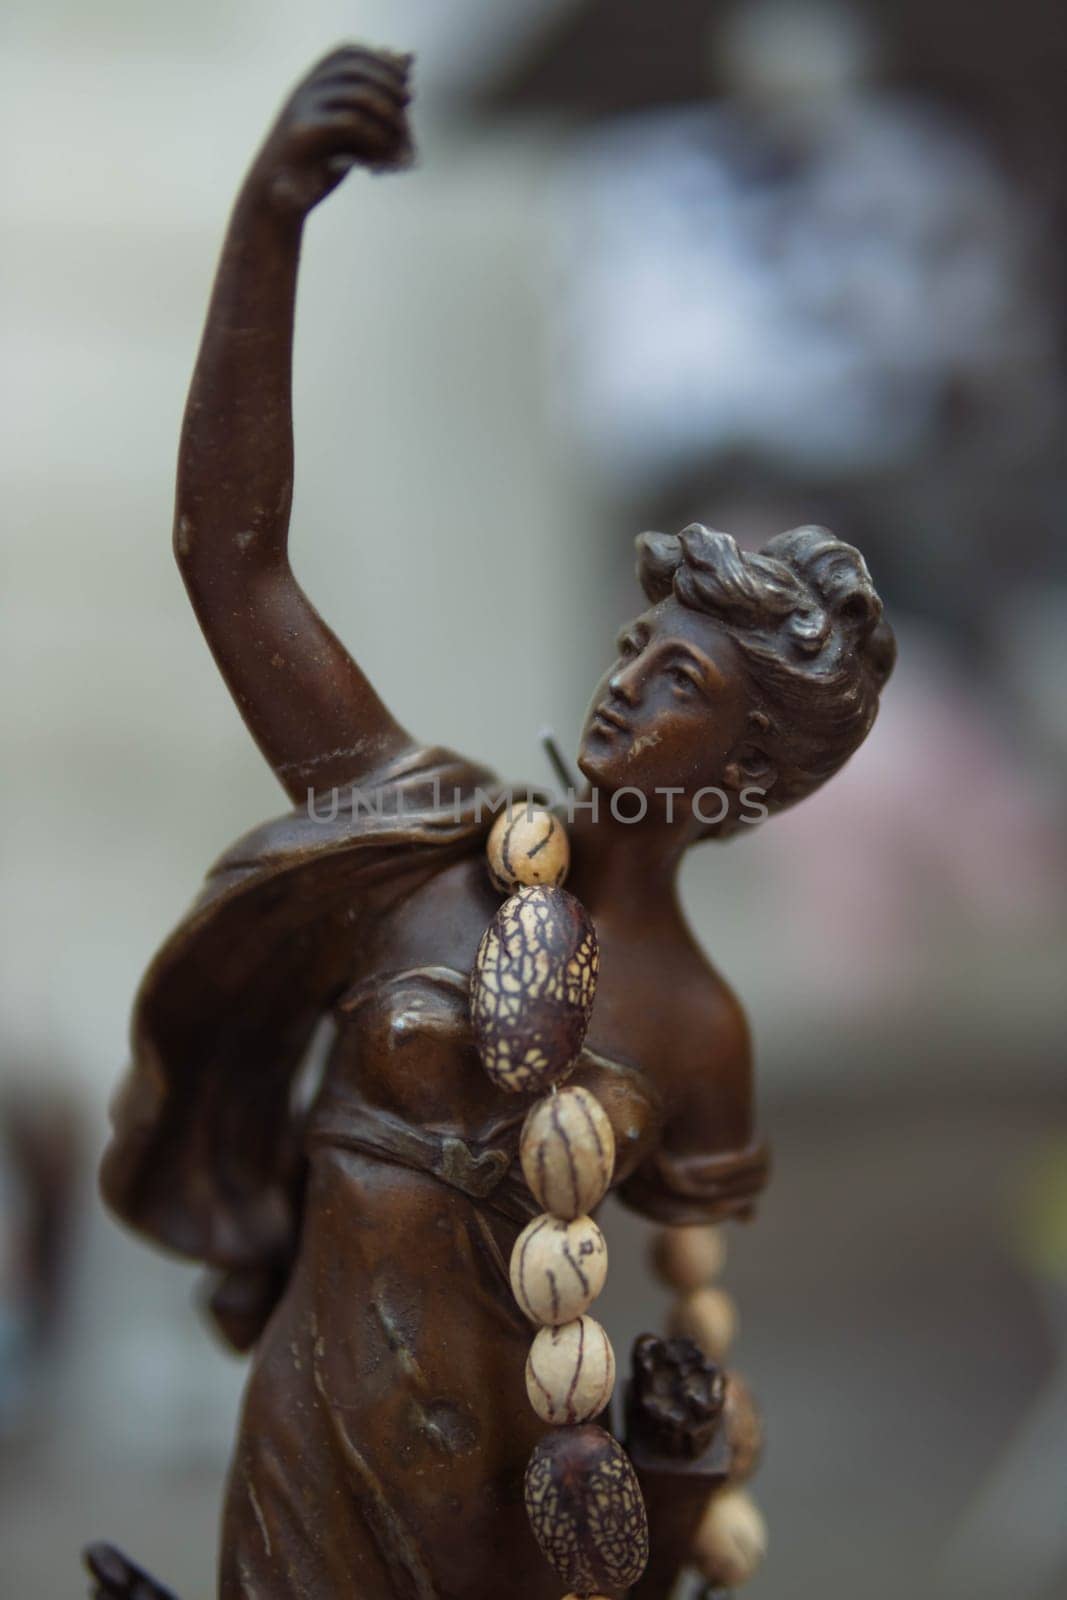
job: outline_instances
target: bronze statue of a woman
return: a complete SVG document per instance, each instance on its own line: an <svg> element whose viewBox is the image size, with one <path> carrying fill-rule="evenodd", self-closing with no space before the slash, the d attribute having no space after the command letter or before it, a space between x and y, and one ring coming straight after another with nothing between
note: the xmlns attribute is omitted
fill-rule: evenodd
<svg viewBox="0 0 1067 1600"><path fill-rule="evenodd" d="M102 1181L106 1200L133 1228L212 1269L211 1310L232 1345L254 1351L223 1521L219 1591L224 1600L486 1600L558 1600L561 1585L534 1546L523 1505L522 1471L546 1428L526 1403L523 1375L532 1330L508 1290L508 1256L537 1207L519 1174L517 1138L532 1099L497 1088L480 1068L472 1039L467 982L483 932L500 905L483 854L501 787L487 770L409 736L294 581L285 549L293 481L291 350L299 252L304 219L355 164L384 172L408 161L408 59L351 47L328 55L293 92L255 159L232 212L185 416L177 486L175 553L198 619L243 718L295 808L231 847L146 974L135 1008L132 1069L117 1102ZM687 847L802 799L840 768L869 732L893 658L893 640L861 555L820 528L795 529L748 555L729 536L694 525L678 535L642 534L637 571L649 605L621 634L618 658L594 692L577 762L590 787L573 813L569 889L593 920L602 960L595 1010L571 1083L591 1089L609 1117L617 1151L611 1187L644 1216L681 1224L747 1215L766 1175L766 1152L754 1136L749 1038L740 1004L695 943L679 908L674 880ZM294 1089L314 1029L330 1017L335 1039L312 1105L300 1108ZM121 1593L122 1577L98 1573L102 1593Z"/></svg>

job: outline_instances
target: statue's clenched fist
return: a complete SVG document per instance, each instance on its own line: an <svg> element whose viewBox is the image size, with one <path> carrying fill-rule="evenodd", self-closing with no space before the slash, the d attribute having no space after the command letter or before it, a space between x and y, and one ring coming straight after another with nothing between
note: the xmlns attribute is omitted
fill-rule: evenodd
<svg viewBox="0 0 1067 1600"><path fill-rule="evenodd" d="M412 149L406 109L410 99L408 80L412 57L353 46L338 49L320 61L290 95L257 157L252 176L255 187L274 205L303 216L336 187L354 164L381 171L399 168L411 161Z"/></svg>

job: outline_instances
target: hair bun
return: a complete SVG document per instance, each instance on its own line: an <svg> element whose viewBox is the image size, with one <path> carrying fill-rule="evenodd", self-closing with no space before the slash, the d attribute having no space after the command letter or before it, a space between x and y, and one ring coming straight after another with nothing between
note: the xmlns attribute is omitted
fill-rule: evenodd
<svg viewBox="0 0 1067 1600"><path fill-rule="evenodd" d="M867 584L857 583L855 587L841 589L829 598L829 608L834 617L854 626L861 635L866 636L874 629L882 615L881 602L871 589L868 580Z"/></svg>
<svg viewBox="0 0 1067 1600"><path fill-rule="evenodd" d="M882 620L882 606L861 553L820 526L798 527L775 537L758 553L743 552L731 536L693 523L676 536L645 532L638 539L638 574L648 599L655 605L669 595L729 633L750 676L753 707L765 719L759 741L775 772L770 810L779 810L805 797L840 768L868 734L877 713L880 689L892 672L896 651L892 629Z"/></svg>
<svg viewBox="0 0 1067 1600"><path fill-rule="evenodd" d="M653 531L645 531L638 535L635 541L638 559L638 571L641 583L649 599L656 603L670 595L673 589L674 577L682 557L681 539L676 535Z"/></svg>

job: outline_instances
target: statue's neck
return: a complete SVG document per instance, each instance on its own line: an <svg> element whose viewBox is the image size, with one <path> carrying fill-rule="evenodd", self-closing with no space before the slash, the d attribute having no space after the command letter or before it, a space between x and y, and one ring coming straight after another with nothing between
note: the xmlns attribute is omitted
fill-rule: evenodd
<svg viewBox="0 0 1067 1600"><path fill-rule="evenodd" d="M610 909L612 916L632 914L645 923L677 914L676 881L678 866L689 838L682 821L667 822L663 817L646 817L638 822L627 822L612 815L608 793L600 792L596 816L586 804L591 798L588 790L580 797L573 822L568 824L572 850L572 870L566 886L581 899L595 918L600 908Z"/></svg>

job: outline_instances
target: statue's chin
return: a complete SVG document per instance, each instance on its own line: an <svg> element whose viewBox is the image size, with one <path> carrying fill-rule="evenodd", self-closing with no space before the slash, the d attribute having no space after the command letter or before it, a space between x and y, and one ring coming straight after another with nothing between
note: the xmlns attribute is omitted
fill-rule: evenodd
<svg viewBox="0 0 1067 1600"><path fill-rule="evenodd" d="M583 744L577 755L576 762L579 772L591 783L595 785L602 783L603 779L603 761L597 752L590 750L587 744Z"/></svg>
<svg viewBox="0 0 1067 1600"><path fill-rule="evenodd" d="M605 790L613 790L622 780L616 770L610 751L597 749L594 744L583 744L577 755L577 765L580 772L592 786Z"/></svg>

